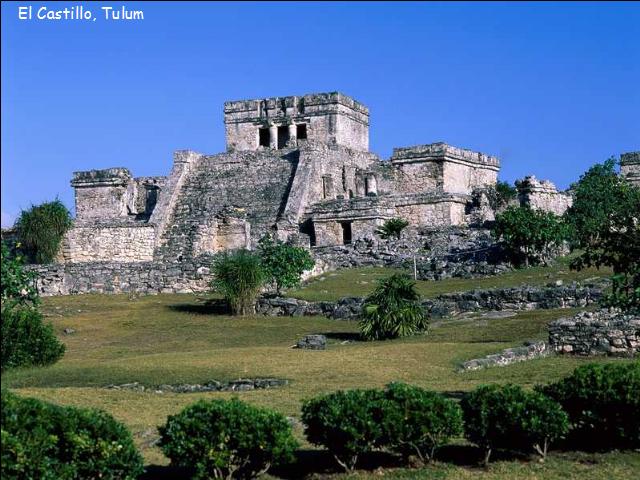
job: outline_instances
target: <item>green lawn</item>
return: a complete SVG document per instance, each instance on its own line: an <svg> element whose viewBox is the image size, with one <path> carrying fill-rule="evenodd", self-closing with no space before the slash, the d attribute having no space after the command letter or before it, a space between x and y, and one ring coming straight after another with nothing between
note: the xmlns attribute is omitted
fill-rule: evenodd
<svg viewBox="0 0 640 480"><path fill-rule="evenodd" d="M565 257L558 260L556 264L548 267L534 267L527 269L516 270L499 275L472 279L454 278L437 281L417 281L417 287L423 297L430 298L445 293L501 287L511 287L524 284L541 285L560 280L567 284L573 281L582 281L610 275L610 270L604 268L600 269L590 268L578 272L570 270L569 265L570 257ZM293 297L310 301L335 300L347 296L365 296L372 291L379 279L401 270L379 267L369 267L343 270L326 273L313 279L299 289L286 293Z"/></svg>
<svg viewBox="0 0 640 480"><path fill-rule="evenodd" d="M485 382L515 382L526 386L558 379L586 360L568 357L554 357L480 371L459 373L456 368L463 361L498 351L528 339L545 338L547 321L572 313L568 310L525 312L506 318L495 318L490 314L467 315L438 321L429 334L401 340L378 342L357 342L357 323L316 317L290 318L259 317L235 318L211 313L205 305L206 296L186 295L156 295L131 299L127 296L86 295L45 299L43 309L67 347L67 352L60 362L50 367L10 371L2 375L2 384L22 395L33 396L63 404L90 406L105 409L128 425L149 465L166 465L167 461L153 443L157 437L156 426L164 423L167 417L200 398L238 397L254 404L273 408L289 416L299 417L301 400L337 389L363 387L380 387L396 379L454 395ZM506 459L497 462L486 472L475 467L474 453L420 471L394 468L375 473L364 470L351 478L371 478L381 476L388 478L504 479L519 478L634 478L640 466L640 452L600 454L554 453L546 464L542 465L532 460ZM113 383L139 382L150 386L165 383L187 383L265 376L285 378L291 382L287 387L251 392L184 394L109 390L101 387ZM331 337L327 351L301 351L290 348L301 335L323 332ZM304 455L324 455L303 442ZM475 451L462 443L451 455ZM372 282L376 276L361 276L362 270L346 273ZM149 478L166 478L160 470L154 470ZM361 294L355 288L339 295ZM315 466L316 462L302 459L301 464ZM62 334L65 328L75 329L72 335ZM301 429L297 426L296 435L304 441ZM286 479L296 477L285 472ZM326 462L331 472L332 462Z"/></svg>

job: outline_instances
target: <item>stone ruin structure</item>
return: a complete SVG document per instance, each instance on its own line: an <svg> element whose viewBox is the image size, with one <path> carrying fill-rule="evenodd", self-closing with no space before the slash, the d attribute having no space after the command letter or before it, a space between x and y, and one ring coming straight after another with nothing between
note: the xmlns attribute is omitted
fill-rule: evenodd
<svg viewBox="0 0 640 480"><path fill-rule="evenodd" d="M69 263L100 261L130 262L154 260L176 262L227 249L255 246L261 236L269 232L284 240L293 240L309 247L348 244L360 238L370 237L389 218L402 217L415 227L466 226L469 222L473 191L495 185L500 161L495 157L441 143L395 148L390 159L383 160L369 150L369 111L364 105L338 92L299 96L226 102L224 108L227 152L211 155L182 150L176 153L172 170L167 177L133 177L125 167L74 173L71 183L75 190L76 218L74 227L65 238L60 260Z"/></svg>
<svg viewBox="0 0 640 480"><path fill-rule="evenodd" d="M91 292L126 292L189 291L206 289L212 255L223 250L254 247L265 233L318 251L370 240L377 228L390 218L404 217L423 245L422 231L439 232L476 226L495 219L485 193L496 184L500 163L496 157L448 145L443 142L396 148L387 160L369 151L369 109L339 92L225 102L224 109L226 152L210 155L186 150L174 153L173 167L167 176L135 177L124 167L75 172L70 185L75 189L76 218L72 229L66 234L56 264L36 267L40 274L39 286L43 295ZM518 183L520 203L561 213L570 205L570 196L557 191L553 184L528 177ZM632 176L637 174L637 153L630 156L627 164ZM453 237L445 234L445 244L450 245Z"/></svg>

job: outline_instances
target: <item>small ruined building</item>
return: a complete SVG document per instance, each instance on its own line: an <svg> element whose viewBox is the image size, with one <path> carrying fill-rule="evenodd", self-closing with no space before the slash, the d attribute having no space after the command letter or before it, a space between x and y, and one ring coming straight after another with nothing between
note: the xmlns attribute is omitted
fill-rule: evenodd
<svg viewBox="0 0 640 480"><path fill-rule="evenodd" d="M432 227L463 226L492 219L493 215L482 192L495 185L500 165L496 157L440 143L395 148L390 159L384 160L369 151L369 110L364 105L340 93L326 93L290 97L226 102L224 106L227 152L212 155L183 151L175 152L173 170L165 177L133 177L125 167L74 173L71 185L75 188L76 222L65 238L59 261L65 263L97 262L180 262L223 250L255 246L261 236L269 231L281 239L312 247L348 244L360 238L370 237L389 218L402 217L413 227ZM553 184L528 177L521 182L520 202L561 213L570 203L570 197L557 191Z"/></svg>

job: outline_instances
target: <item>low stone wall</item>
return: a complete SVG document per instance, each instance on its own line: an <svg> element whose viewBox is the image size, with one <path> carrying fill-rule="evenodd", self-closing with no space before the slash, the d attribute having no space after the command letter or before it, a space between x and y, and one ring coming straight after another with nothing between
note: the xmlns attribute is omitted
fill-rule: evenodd
<svg viewBox="0 0 640 480"><path fill-rule="evenodd" d="M491 367L504 366L519 362L540 358L548 356L552 352L544 341L537 341L535 342L526 342L523 346L510 348L504 350L496 354L489 355L482 358L470 360L462 364L461 371L467 371L478 370Z"/></svg>
<svg viewBox="0 0 640 480"><path fill-rule="evenodd" d="M520 287L491 289L441 295L431 300L424 300L423 305L430 313L432 318L440 318L466 312L504 310L524 310L583 307L593 303L600 298L606 285L605 281L585 285L573 284L566 286L545 286L537 287L526 285ZM271 316L307 316L320 315L336 319L354 319L359 316L364 299L359 297L346 297L334 302L309 302L293 298L271 297L263 297L258 300L256 307L256 313Z"/></svg>
<svg viewBox="0 0 640 480"><path fill-rule="evenodd" d="M36 285L41 296L47 296L94 293L139 293L143 294L166 293L185 293L206 291L211 278L207 262L185 262L169 264L156 262L121 263L115 262L94 262L90 263L37 265L27 267L38 274Z"/></svg>
<svg viewBox="0 0 640 480"><path fill-rule="evenodd" d="M580 355L601 355L636 356L640 354L640 316L623 315L603 310L593 312L581 312L570 318L562 318L549 323L549 345L556 353Z"/></svg>

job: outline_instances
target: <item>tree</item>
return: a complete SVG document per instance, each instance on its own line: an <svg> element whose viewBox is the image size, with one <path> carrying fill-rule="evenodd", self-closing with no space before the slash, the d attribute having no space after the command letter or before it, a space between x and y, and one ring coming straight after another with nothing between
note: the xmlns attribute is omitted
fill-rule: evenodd
<svg viewBox="0 0 640 480"><path fill-rule="evenodd" d="M384 239L388 239L392 238L399 239L402 231L409 225L409 222L404 219L400 218L392 218L385 221L384 224L377 229L376 232L380 237Z"/></svg>
<svg viewBox="0 0 640 480"><path fill-rule="evenodd" d="M496 204L496 208L504 207L513 199L517 198L517 191L515 187L504 181L497 181L495 186Z"/></svg>
<svg viewBox="0 0 640 480"><path fill-rule="evenodd" d="M57 254L66 231L73 225L70 213L61 201L57 199L51 202L47 202L37 206L33 206L28 210L23 210L16 223L18 238L29 258L37 263L51 263Z"/></svg>
<svg viewBox="0 0 640 480"><path fill-rule="evenodd" d="M229 304L233 314L242 316L254 311L255 300L266 279L266 275L258 256L246 250L239 250L234 252L224 252L216 256L212 269L214 277L210 284L214 290L222 294Z"/></svg>
<svg viewBox="0 0 640 480"><path fill-rule="evenodd" d="M38 304L39 300L37 289L35 283L36 273L25 271L23 266L24 260L20 254L12 254L3 240L1 247L1 283L0 296L3 307L11 308L16 305L27 306L33 306Z"/></svg>
<svg viewBox="0 0 640 480"><path fill-rule="evenodd" d="M265 235L259 240L258 251L263 268L269 281L275 284L277 293L280 294L282 288L291 288L297 286L300 282L303 272L310 270L314 267L315 263L308 250L302 247L293 246L278 240L274 240L270 235Z"/></svg>
<svg viewBox="0 0 640 480"><path fill-rule="evenodd" d="M532 209L527 206L512 206L496 216L493 234L496 238L503 241L517 263L523 263L527 268L531 262L542 262L547 263L552 256L553 250L559 247L568 238L568 230L562 218L550 212Z"/></svg>
<svg viewBox="0 0 640 480"><path fill-rule="evenodd" d="M640 312L640 188L635 187L615 172L615 159L611 158L602 164L596 164L588 170L573 187L574 193L574 202L565 215L567 223L571 226L573 247L583 252L572 262L571 267L578 270L591 266L607 266L613 268L612 285L612 292L603 299L606 306L615 306L633 312Z"/></svg>
<svg viewBox="0 0 640 480"><path fill-rule="evenodd" d="M428 320L427 315L420 302L419 295L415 288L415 282L407 274L395 274L387 278L380 280L379 284L372 294L366 298L362 308L362 318L360 322L361 335L366 339L371 340L387 339L407 336L426 331L428 327Z"/></svg>

